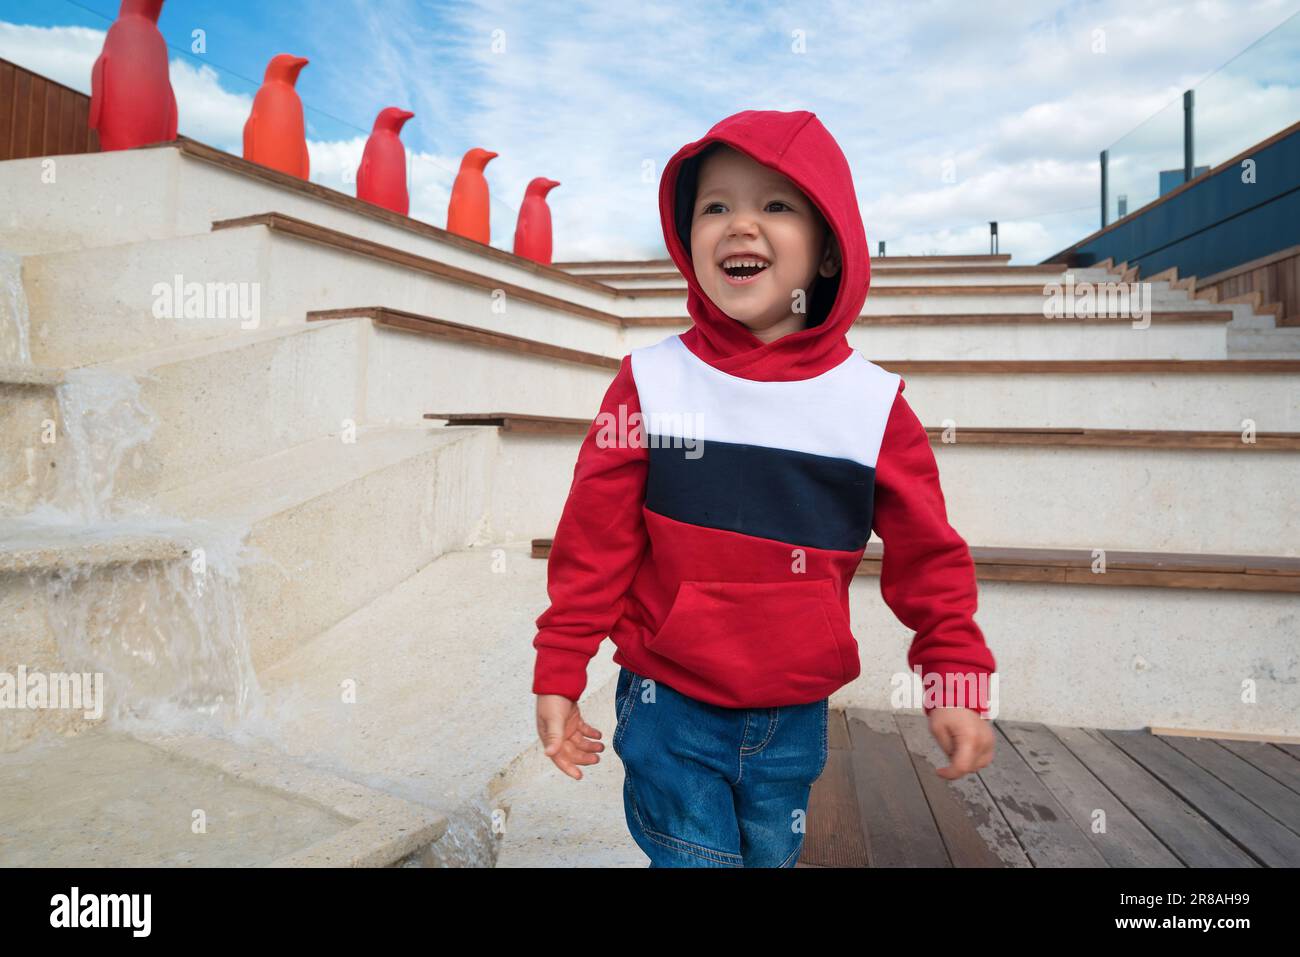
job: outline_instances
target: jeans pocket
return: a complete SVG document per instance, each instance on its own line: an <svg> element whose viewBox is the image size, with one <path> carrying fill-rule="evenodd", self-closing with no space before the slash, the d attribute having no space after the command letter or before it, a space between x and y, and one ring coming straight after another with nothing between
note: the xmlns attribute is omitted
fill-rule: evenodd
<svg viewBox="0 0 1300 957"><path fill-rule="evenodd" d="M616 681L615 700L615 705L616 715L621 714L624 698L627 693L632 681L632 673L625 667L621 667Z"/></svg>
<svg viewBox="0 0 1300 957"><path fill-rule="evenodd" d="M829 758L829 698L823 700L820 711L821 715L821 760L814 780L820 777L824 771Z"/></svg>
<svg viewBox="0 0 1300 957"><path fill-rule="evenodd" d="M640 677L625 667L622 667L617 680L615 693L616 725L612 743L613 750L621 756L620 746L625 733L638 690Z"/></svg>

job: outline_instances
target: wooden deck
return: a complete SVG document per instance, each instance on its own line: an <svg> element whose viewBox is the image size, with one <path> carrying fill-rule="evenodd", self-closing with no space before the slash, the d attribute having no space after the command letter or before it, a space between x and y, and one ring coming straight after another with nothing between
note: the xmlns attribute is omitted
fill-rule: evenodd
<svg viewBox="0 0 1300 957"><path fill-rule="evenodd" d="M948 764L922 715L852 709L831 711L830 750L825 770L812 790L805 844L798 867L1300 867L1300 745L1153 735L1147 731L1084 729L995 720L996 754L990 765L953 783L936 775L935 769Z"/></svg>

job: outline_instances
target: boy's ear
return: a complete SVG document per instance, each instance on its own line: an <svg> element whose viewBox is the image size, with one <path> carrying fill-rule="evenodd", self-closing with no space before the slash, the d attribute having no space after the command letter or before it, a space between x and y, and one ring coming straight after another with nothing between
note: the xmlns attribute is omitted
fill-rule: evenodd
<svg viewBox="0 0 1300 957"><path fill-rule="evenodd" d="M828 278L835 276L840 271L842 260L837 238L832 230L827 228L827 238L825 243L823 257L819 267L819 274Z"/></svg>

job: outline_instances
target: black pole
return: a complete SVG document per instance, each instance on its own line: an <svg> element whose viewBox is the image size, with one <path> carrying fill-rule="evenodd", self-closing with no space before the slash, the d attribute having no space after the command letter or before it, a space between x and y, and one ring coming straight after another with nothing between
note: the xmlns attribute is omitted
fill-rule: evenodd
<svg viewBox="0 0 1300 957"><path fill-rule="evenodd" d="M1108 150L1103 150L1100 154L1101 217L1100 222L1101 228L1105 228L1107 224L1108 210Z"/></svg>
<svg viewBox="0 0 1300 957"><path fill-rule="evenodd" d="M1184 160L1185 182L1189 182L1193 178L1194 172L1194 140L1193 131L1194 91L1190 89L1184 92Z"/></svg>
<svg viewBox="0 0 1300 957"><path fill-rule="evenodd" d="M998 250L998 226L996 221L990 221L990 234L991 254L997 254Z"/></svg>
<svg viewBox="0 0 1300 957"><path fill-rule="evenodd" d="M886 242L882 240L883 241L879 241L878 248L878 257L885 257L886 253Z"/></svg>

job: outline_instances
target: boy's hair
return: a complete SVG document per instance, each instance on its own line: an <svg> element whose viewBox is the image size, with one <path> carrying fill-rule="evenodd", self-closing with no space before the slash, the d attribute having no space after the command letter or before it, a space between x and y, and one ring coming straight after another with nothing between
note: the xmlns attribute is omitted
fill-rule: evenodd
<svg viewBox="0 0 1300 957"><path fill-rule="evenodd" d="M716 141L709 144L696 155L683 160L678 173L674 219L676 228L683 247L689 257L691 248L691 227L693 222L695 199L698 192L699 171L704 160L709 156L728 144ZM808 328L821 324L829 313L837 296L843 269L842 268L833 276L829 278L816 274L807 298ZM813 207L823 224L824 230L829 233L829 223L814 202Z"/></svg>

